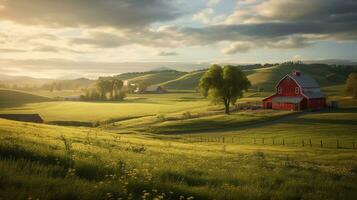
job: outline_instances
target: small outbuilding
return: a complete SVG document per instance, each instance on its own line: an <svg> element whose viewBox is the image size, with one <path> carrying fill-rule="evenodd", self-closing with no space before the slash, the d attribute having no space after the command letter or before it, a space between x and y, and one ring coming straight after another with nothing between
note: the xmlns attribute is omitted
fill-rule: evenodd
<svg viewBox="0 0 357 200"><path fill-rule="evenodd" d="M156 94L154 93L158 94L167 93L167 90L160 86L157 86L153 85L151 86L144 88L146 89L141 90L138 88L133 92L138 93L152 93Z"/></svg>
<svg viewBox="0 0 357 200"><path fill-rule="evenodd" d="M11 120L26 122L43 123L44 121L39 114L0 114L0 118Z"/></svg>
<svg viewBox="0 0 357 200"><path fill-rule="evenodd" d="M326 107L326 96L322 93L319 85L314 79L307 75L302 74L300 71L295 71L291 74L288 74L279 81L276 86L276 93L264 99L263 100L263 108L267 109L286 110L302 111L303 110L314 110L321 109Z"/></svg>

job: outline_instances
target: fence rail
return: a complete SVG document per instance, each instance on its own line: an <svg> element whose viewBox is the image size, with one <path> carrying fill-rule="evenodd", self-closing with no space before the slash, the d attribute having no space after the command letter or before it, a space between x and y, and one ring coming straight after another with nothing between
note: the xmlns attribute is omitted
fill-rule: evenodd
<svg viewBox="0 0 357 200"><path fill-rule="evenodd" d="M268 137L264 138L260 137L239 137L235 136L229 137L225 136L217 137L203 137L197 136L187 137L177 138L183 142L194 143L214 143L231 144L254 145L278 145L282 146L303 147L312 147L325 148L348 149L357 149L357 139L338 139L328 138L324 139L310 138L288 138Z"/></svg>

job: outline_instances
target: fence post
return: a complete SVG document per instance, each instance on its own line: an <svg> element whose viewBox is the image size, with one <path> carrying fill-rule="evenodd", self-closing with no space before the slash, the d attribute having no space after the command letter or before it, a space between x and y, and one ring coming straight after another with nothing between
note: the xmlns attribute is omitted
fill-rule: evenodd
<svg viewBox="0 0 357 200"><path fill-rule="evenodd" d="M340 148L339 140L337 138L337 148Z"/></svg>
<svg viewBox="0 0 357 200"><path fill-rule="evenodd" d="M262 143L264 146L264 138L262 138Z"/></svg>
<svg viewBox="0 0 357 200"><path fill-rule="evenodd" d="M320 147L323 148L323 142L324 141L320 140Z"/></svg>
<svg viewBox="0 0 357 200"><path fill-rule="evenodd" d="M355 149L355 141L353 139L352 148Z"/></svg>
<svg viewBox="0 0 357 200"><path fill-rule="evenodd" d="M302 145L304 148L305 143L304 145L304 140L302 140Z"/></svg>
<svg viewBox="0 0 357 200"><path fill-rule="evenodd" d="M225 137L223 137L222 140L223 143L225 143Z"/></svg>

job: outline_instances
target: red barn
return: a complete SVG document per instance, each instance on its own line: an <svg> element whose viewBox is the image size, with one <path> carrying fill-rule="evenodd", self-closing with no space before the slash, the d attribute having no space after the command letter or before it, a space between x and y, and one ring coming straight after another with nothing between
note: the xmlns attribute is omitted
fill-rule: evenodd
<svg viewBox="0 0 357 200"><path fill-rule="evenodd" d="M324 95L321 91L319 84L312 78L308 76L303 74L299 71L295 71L291 74L287 75L279 81L276 87L276 93L264 99L263 100L263 108L269 109L286 110L292 110L296 111L307 110L312 110L321 109L326 107L326 99Z"/></svg>

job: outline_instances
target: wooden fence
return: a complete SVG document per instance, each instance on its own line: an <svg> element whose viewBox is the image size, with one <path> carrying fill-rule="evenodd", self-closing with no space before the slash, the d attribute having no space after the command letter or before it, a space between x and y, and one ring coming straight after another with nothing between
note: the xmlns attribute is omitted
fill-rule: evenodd
<svg viewBox="0 0 357 200"><path fill-rule="evenodd" d="M225 136L217 137L211 137L203 136L205 137L195 136L190 137L186 136L178 139L184 142L195 143L216 143L231 144L254 145L278 145L282 146L303 147L309 147L326 148L349 149L357 149L357 139L339 139L327 138L323 139L311 138L286 138L268 137L264 138L252 137Z"/></svg>

